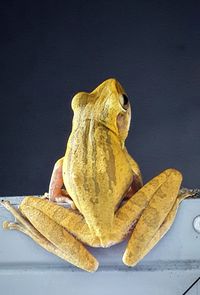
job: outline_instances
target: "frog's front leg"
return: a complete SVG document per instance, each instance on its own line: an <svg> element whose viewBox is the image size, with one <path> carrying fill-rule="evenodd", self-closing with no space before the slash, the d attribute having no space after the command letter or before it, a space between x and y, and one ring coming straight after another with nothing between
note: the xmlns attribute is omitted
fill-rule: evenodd
<svg viewBox="0 0 200 295"><path fill-rule="evenodd" d="M123 258L123 262L129 266L133 266L144 257L169 229L175 217L180 200L190 195L186 194L178 195L179 190L182 179L181 173L174 169L167 169L159 175L154 178L146 184L123 205L117 212L115 218L115 231L118 235L118 239L123 239L122 233L126 233L130 231L136 223L124 254Z"/></svg>
<svg viewBox="0 0 200 295"><path fill-rule="evenodd" d="M49 193L44 195L44 197L46 197L51 201L60 202L64 202L68 203L74 208L75 208L74 204L72 200L67 193L67 192L62 189L63 185L63 171L62 166L63 168L63 162L64 158L58 159L54 166L50 181L49 188Z"/></svg>

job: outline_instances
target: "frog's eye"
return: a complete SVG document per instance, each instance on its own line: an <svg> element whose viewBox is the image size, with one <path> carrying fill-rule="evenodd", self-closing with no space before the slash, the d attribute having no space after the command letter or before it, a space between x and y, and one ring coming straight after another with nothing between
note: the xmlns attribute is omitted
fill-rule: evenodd
<svg viewBox="0 0 200 295"><path fill-rule="evenodd" d="M126 110L128 109L129 101L129 100L126 94L121 94L120 97L120 102L123 108Z"/></svg>

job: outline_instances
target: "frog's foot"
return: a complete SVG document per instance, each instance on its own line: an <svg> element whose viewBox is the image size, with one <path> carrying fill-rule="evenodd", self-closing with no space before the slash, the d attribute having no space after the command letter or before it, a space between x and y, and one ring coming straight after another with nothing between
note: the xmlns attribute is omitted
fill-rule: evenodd
<svg viewBox="0 0 200 295"><path fill-rule="evenodd" d="M189 196L188 192L179 194L179 190L182 179L181 173L174 169L167 169L159 175L154 178L146 184L123 205L116 214L115 221L116 226L115 231L118 233L130 232L135 224L134 228L123 257L123 262L129 266L133 266L139 262L144 257L169 229L175 217L179 203L183 199ZM118 238L122 240L122 236L119 234Z"/></svg>
<svg viewBox="0 0 200 295"><path fill-rule="evenodd" d="M87 271L91 272L95 271L98 267L98 261L88 251L77 239L56 222L50 218L42 212L30 206L26 206L22 204L22 211L26 213L26 217L25 219L21 213L11 206L9 202L2 202L3 206L12 213L19 223L14 223L5 221L3 225L4 229L13 229L18 230L24 233L29 236L37 243L48 251L56 255L74 265ZM43 202L45 201L38 198L35 198Z"/></svg>
<svg viewBox="0 0 200 295"><path fill-rule="evenodd" d="M179 191L179 198L182 198L182 200L186 198L200 198L200 189L190 189L182 187Z"/></svg>

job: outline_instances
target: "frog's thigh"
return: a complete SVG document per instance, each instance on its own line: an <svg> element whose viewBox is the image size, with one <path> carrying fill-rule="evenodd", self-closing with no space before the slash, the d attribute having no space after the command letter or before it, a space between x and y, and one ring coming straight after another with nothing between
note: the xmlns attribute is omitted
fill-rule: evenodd
<svg viewBox="0 0 200 295"><path fill-rule="evenodd" d="M174 219L178 205L179 201L177 200L178 194L182 179L181 173L174 169L167 169L162 173L145 185L146 189L145 193L141 194L141 201L147 199L146 193L148 193L148 188L151 196L146 205L134 229L130 239L123 257L123 262L129 266L133 266L148 253L151 248L155 245L167 230L170 226ZM156 178L159 183L159 185L152 187L152 184Z"/></svg>
<svg viewBox="0 0 200 295"><path fill-rule="evenodd" d="M114 224L114 232L116 233L116 237L118 241L123 240L124 234L125 236L129 230L130 232L130 230L141 215L143 211L148 205L149 202L154 195L157 190L164 184L170 175L176 173L176 170L171 169L167 169L157 176L152 179L142 187L142 188L129 198L123 206L119 208L115 215Z"/></svg>
<svg viewBox="0 0 200 295"><path fill-rule="evenodd" d="M41 202L35 202L37 198L27 197L22 202L20 206L20 210L37 230L51 243L59 250L54 250L54 255L62 253L62 259L64 256L64 259L80 268L84 269L88 271L95 271L98 266L98 262L93 255L90 254L87 249L83 246L81 242L79 241L53 218L48 215L59 215L58 210L58 206L52 203L53 207L53 212L48 213L49 208L48 205L49 201L43 199L37 200ZM60 213L61 220L62 219L61 212ZM41 204L38 207L37 204Z"/></svg>
<svg viewBox="0 0 200 295"><path fill-rule="evenodd" d="M39 212L43 213L43 216L47 216L51 220L55 222L63 227L74 236L79 240L84 243L94 247L99 247L100 245L99 239L95 237L91 234L90 230L83 216L79 214L75 211L69 208L65 208L47 200L39 198L33 197L27 197L23 199L20 208L21 212L31 221L28 215L30 214L30 208L36 209ZM48 227L47 223L44 227ZM35 218L37 218L37 213Z"/></svg>
<svg viewBox="0 0 200 295"><path fill-rule="evenodd" d="M181 199L177 198L172 208L168 214L164 221L151 240L147 245L142 254L134 264L135 264L145 256L159 241L167 232L170 228L175 218L178 208L180 201L180 200ZM127 258L124 257L128 255L126 253L125 251L123 261L126 263ZM131 265L133 266L132 263Z"/></svg>
<svg viewBox="0 0 200 295"><path fill-rule="evenodd" d="M180 202L184 199L192 195L192 192L186 191L187 192L183 192L179 191L178 197L176 198L175 203L174 203L172 208L166 217L164 221L161 225L160 227L155 234L152 239L147 246L143 253L143 258L156 244L166 233L170 228L176 216L176 215Z"/></svg>

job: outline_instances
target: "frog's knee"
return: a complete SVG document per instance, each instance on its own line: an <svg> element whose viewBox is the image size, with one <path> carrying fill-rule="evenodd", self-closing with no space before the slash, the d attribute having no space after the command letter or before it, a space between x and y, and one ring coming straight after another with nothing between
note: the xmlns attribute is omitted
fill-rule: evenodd
<svg viewBox="0 0 200 295"><path fill-rule="evenodd" d="M24 215L26 210L24 210L28 207L33 207L34 205L34 203L38 202L39 198L30 196L26 196L22 201L19 207L19 209Z"/></svg>
<svg viewBox="0 0 200 295"><path fill-rule="evenodd" d="M170 177L175 178L180 181L182 181L183 177L181 172L178 170L174 168L169 168L167 169L163 172L167 174L167 177Z"/></svg>
<svg viewBox="0 0 200 295"><path fill-rule="evenodd" d="M26 198L25 196L20 204L19 209L20 209L28 204L31 198L32 197L26 196Z"/></svg>

